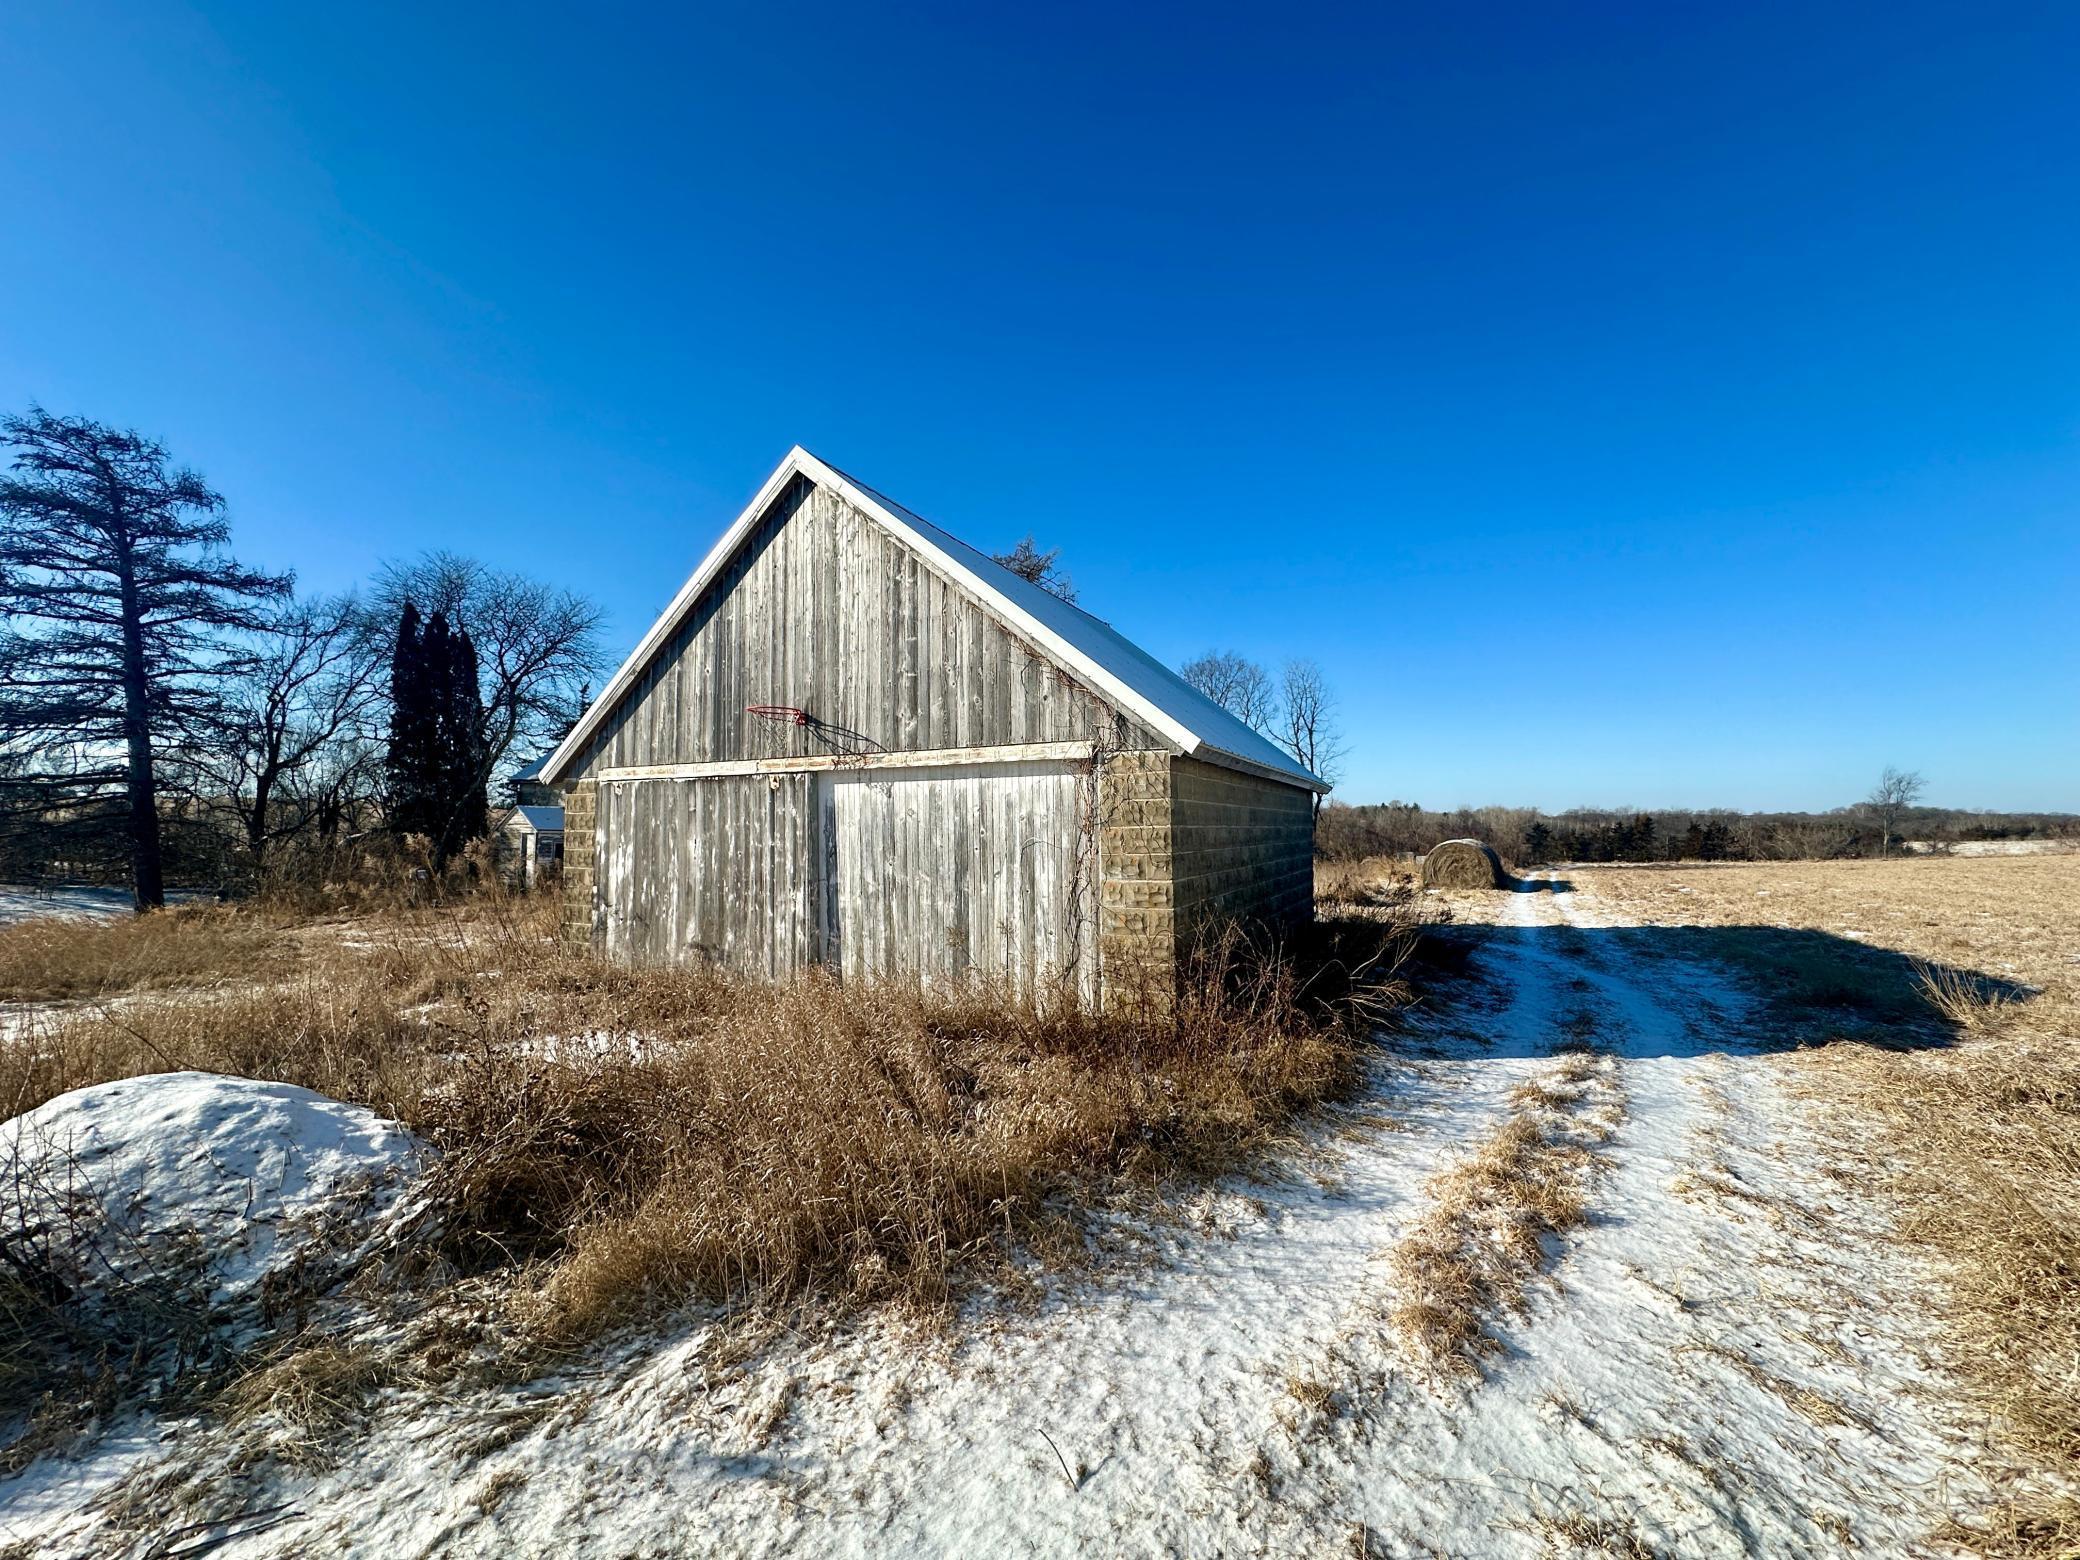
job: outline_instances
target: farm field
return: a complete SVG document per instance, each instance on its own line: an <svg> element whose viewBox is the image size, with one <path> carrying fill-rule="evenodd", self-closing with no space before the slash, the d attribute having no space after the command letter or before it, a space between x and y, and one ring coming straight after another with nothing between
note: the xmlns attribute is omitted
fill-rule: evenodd
<svg viewBox="0 0 2080 1560"><path fill-rule="evenodd" d="M1085 1214L1083 1248L965 1291L951 1311L802 1305L749 1317L697 1310L569 1349L513 1380L434 1381L396 1371L290 1427L286 1409L118 1420L86 1446L32 1460L0 1484L0 1542L21 1554L414 1555L1142 1554L1615 1555L2068 1552L2056 1526L2077 1432L2071 1248L2080 1178L2072 1048L2080 1018L2080 856L1991 856L1824 863L1552 869L1509 891L1446 891L1452 919L1419 996L1366 1056L1362 1085L1258 1143L1249 1170L1107 1199Z"/></svg>

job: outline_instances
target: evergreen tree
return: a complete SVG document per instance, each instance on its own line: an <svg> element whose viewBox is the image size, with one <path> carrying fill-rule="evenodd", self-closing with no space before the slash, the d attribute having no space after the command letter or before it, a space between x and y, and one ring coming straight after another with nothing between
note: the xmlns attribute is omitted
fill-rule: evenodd
<svg viewBox="0 0 2080 1560"><path fill-rule="evenodd" d="M1634 844L1633 822L1629 817L1614 821L1606 831L1604 847L1597 858L1602 861L1621 861L1630 859Z"/></svg>
<svg viewBox="0 0 2080 1560"><path fill-rule="evenodd" d="M1658 858L1656 822L1652 816L1642 814L1633 819L1631 846L1627 859L1638 861L1651 861Z"/></svg>
<svg viewBox="0 0 2080 1560"><path fill-rule="evenodd" d="M1682 837L1678 853L1682 859L1705 859L1705 839L1704 830L1693 819Z"/></svg>
<svg viewBox="0 0 2080 1560"><path fill-rule="evenodd" d="M237 635L265 630L270 606L288 592L289 579L244 568L224 552L230 535L221 515L223 500L195 473L174 468L166 448L144 436L35 408L0 420L0 451L8 452L11 474L0 473L0 757L14 766L10 782L25 815L56 822L120 811L137 909L155 909L164 899L160 801L169 755L217 742L231 718L222 689L251 660L237 648Z"/></svg>
<svg viewBox="0 0 2080 1560"><path fill-rule="evenodd" d="M443 826L437 850L441 860L488 831L487 773L484 709L479 682L479 665L474 645L467 631L458 628L446 633L437 726L442 767Z"/></svg>
<svg viewBox="0 0 2080 1560"><path fill-rule="evenodd" d="M387 757L391 826L397 833L423 835L432 842L436 867L442 865L467 842L488 833L487 777L490 759L476 648L467 631L451 627L446 614L438 610L422 621L415 605L408 600L402 609L392 661L392 721Z"/></svg>
<svg viewBox="0 0 2080 1560"><path fill-rule="evenodd" d="M1525 845L1528 864L1544 866L1551 858L1552 832L1543 820L1534 820L1525 834Z"/></svg>
<svg viewBox="0 0 2080 1560"><path fill-rule="evenodd" d="M402 610L391 662L391 723L385 763L390 826L397 834L417 834L433 837L439 833L439 750L435 716L435 687L428 660L428 632L415 605L407 601Z"/></svg>
<svg viewBox="0 0 2080 1560"><path fill-rule="evenodd" d="M1703 860L1712 861L1725 859L1731 854L1731 837L1729 828L1722 820L1714 819L1707 823L1704 829L1701 855Z"/></svg>

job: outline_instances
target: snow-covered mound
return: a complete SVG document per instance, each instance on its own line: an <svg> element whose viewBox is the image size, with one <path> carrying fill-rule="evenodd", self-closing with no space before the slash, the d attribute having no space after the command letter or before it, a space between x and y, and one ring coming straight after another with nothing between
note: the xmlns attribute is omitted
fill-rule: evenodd
<svg viewBox="0 0 2080 1560"><path fill-rule="evenodd" d="M66 1248L85 1277L133 1278L177 1248L207 1266L214 1299L237 1299L327 1225L336 1251L342 1235L387 1212L425 1157L409 1131L372 1111L289 1085L196 1071L138 1076L72 1091L0 1125L0 1232L39 1232Z"/></svg>

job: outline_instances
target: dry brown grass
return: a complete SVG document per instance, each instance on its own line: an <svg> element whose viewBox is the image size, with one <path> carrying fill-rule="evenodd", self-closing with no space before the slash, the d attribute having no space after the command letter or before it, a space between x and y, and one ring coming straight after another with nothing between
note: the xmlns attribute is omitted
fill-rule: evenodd
<svg viewBox="0 0 2080 1560"><path fill-rule="evenodd" d="M2007 1504L1984 1525L1972 1525L1950 1520L1931 1535L1937 1541L2008 1560L2080 1560L2080 1499L2069 1495Z"/></svg>
<svg viewBox="0 0 2080 1560"><path fill-rule="evenodd" d="M1576 1506L1549 1508L1541 1498L1534 1501L1531 1516L1509 1520L1505 1525L1539 1538L1549 1554L1585 1554L1603 1556L1610 1560L1662 1560L1664 1553L1642 1536L1628 1518L1618 1515L1588 1512Z"/></svg>
<svg viewBox="0 0 2080 1560"><path fill-rule="evenodd" d="M365 1419L376 1395L394 1379L394 1362L370 1345L323 1338L302 1341L239 1377L224 1393L223 1404L230 1424L269 1420L277 1430L271 1450L294 1466L310 1468L325 1467L336 1454L342 1437Z"/></svg>
<svg viewBox="0 0 2080 1560"><path fill-rule="evenodd" d="M572 1341L660 1300L694 1297L728 1303L809 1295L943 1304L966 1275L1001 1270L1006 1250L1046 1244L1090 1191L1224 1169L1289 1129L1297 1112L1353 1090L1386 972L1411 943L1409 921L1383 912L1319 926L1309 946L1277 958L1232 944L1210 951L1172 1010L1101 1015L1043 1010L986 992L939 996L902 985L744 984L704 971L620 969L560 952L539 913L525 905L355 924L352 939L306 935L286 980L139 997L64 1016L33 1044L0 1045L0 1102L17 1112L65 1090L129 1074L189 1067L287 1081L368 1105L411 1126L442 1148L431 1241L464 1270L515 1273L514 1314L536 1341Z"/></svg>
<svg viewBox="0 0 2080 1560"><path fill-rule="evenodd" d="M1372 857L1361 860L1317 860L1313 869L1316 899L1328 905L1402 904L1414 898L1419 870L1415 862L1405 858Z"/></svg>
<svg viewBox="0 0 2080 1560"><path fill-rule="evenodd" d="M2020 1457L2069 1484L2080 1479L2080 858L2019 856L1713 867L1673 870L1577 868L1584 885L1655 922L1807 927L1860 940L1924 961L1899 983L1947 1027L1950 1045L1905 1050L1870 1044L1836 1045L1800 1055L1812 1093L1877 1130L1877 1154L1901 1207L1899 1230L1946 1262L1954 1309L1947 1339L1954 1365L1978 1390ZM1992 1553L2080 1556L2080 1504L2069 1498L2022 1506L1971 1540ZM2036 989L2017 1001L2015 983Z"/></svg>
<svg viewBox="0 0 2080 1560"><path fill-rule="evenodd" d="M488 1517L495 1514L503 1502L527 1483L527 1473L522 1469L512 1466L492 1475L479 1489L472 1499L480 1514Z"/></svg>
<svg viewBox="0 0 2080 1560"><path fill-rule="evenodd" d="M1591 1118L1587 1108L1616 1098L1607 1060L1584 1051L1561 1056L1547 1075L1519 1086L1512 1096L1513 1111L1479 1148L1430 1181L1428 1211L1393 1252L1392 1268L1403 1297L1389 1317L1390 1324L1425 1362L1448 1372L1471 1375L1497 1346L1488 1324L1502 1314L1521 1309L1526 1290L1548 1259L1546 1242L1580 1225L1586 1217L1588 1184L1597 1148L1612 1132L1607 1112Z"/></svg>
<svg viewBox="0 0 2080 1560"><path fill-rule="evenodd" d="M219 906L196 906L106 920L43 918L0 927L0 1001L46 1001L95 997L120 992L206 985L225 979L248 979L256 961L277 938L263 919Z"/></svg>
<svg viewBox="0 0 2080 1560"><path fill-rule="evenodd" d="M1879 1428L1868 1418L1839 1399L1815 1388L1790 1381L1768 1370L1750 1356L1721 1344L1687 1346L1677 1352L1704 1354L1720 1360L1757 1387L1777 1397L1812 1423L1825 1428L1853 1426L1869 1434L1879 1434Z"/></svg>
<svg viewBox="0 0 2080 1560"><path fill-rule="evenodd" d="M1957 1030L1974 1035L1989 1035L1997 1032L2013 1014L2018 1002L2017 994L1995 982L1949 966L1916 961L1916 990L1929 1007Z"/></svg>

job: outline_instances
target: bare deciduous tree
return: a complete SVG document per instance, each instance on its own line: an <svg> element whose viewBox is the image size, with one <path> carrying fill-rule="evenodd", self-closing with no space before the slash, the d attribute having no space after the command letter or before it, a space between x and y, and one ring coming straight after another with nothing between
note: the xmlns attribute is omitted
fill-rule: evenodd
<svg viewBox="0 0 2080 1560"><path fill-rule="evenodd" d="M1010 552L993 554L993 560L1013 573L1064 601L1073 604L1078 598L1071 578L1059 568L1060 548L1040 552L1033 536L1029 533Z"/></svg>
<svg viewBox="0 0 2080 1560"><path fill-rule="evenodd" d="M549 745L566 730L577 713L581 690L602 670L598 606L572 593L450 553L436 551L410 563L388 565L380 574L369 622L386 655L405 603L412 602L428 615L442 612L448 623L467 633L476 651L484 710L481 783L485 785L511 752Z"/></svg>
<svg viewBox="0 0 2080 1560"><path fill-rule="evenodd" d="M1346 749L1324 673L1315 661L1300 658L1287 662L1276 685L1262 666L1237 653L1208 651L1179 668L1182 679L1248 726L1273 739L1316 775L1333 784L1339 776ZM1315 809L1318 817L1323 799L1316 798Z"/></svg>
<svg viewBox="0 0 2080 1560"><path fill-rule="evenodd" d="M227 716L223 736L194 753L195 766L213 782L211 793L236 819L254 866L261 865L270 844L311 830L330 835L351 808L356 785L366 790L374 780L368 763L382 689L383 655L366 630L360 602L348 596L324 600L286 602L272 617L250 660L225 689Z"/></svg>
<svg viewBox="0 0 2080 1560"><path fill-rule="evenodd" d="M229 539L220 497L194 472L171 467L168 452L156 441L81 418L59 417L35 408L0 422L0 444L13 449L12 474L0 481L0 740L28 762L37 790L54 813L75 814L117 796L125 809L133 894L139 910L159 907L164 897L159 797L163 756L170 748L207 739L223 727L223 685L246 661L235 636L264 628L267 606L287 592L290 580L244 568L222 551Z"/></svg>
<svg viewBox="0 0 2080 1560"><path fill-rule="evenodd" d="M1876 816L1881 827L1880 856L1886 855L1898 820L1903 813L1915 805L1923 794L1924 782L1920 773L1901 770L1888 764L1866 800L1866 805Z"/></svg>
<svg viewBox="0 0 2080 1560"><path fill-rule="evenodd" d="M1340 777L1346 749L1325 675L1317 662L1303 658L1288 661L1283 669L1280 686L1284 730L1281 741L1301 764L1332 786ZM1315 808L1318 817L1324 799L1317 794Z"/></svg>
<svg viewBox="0 0 2080 1560"><path fill-rule="evenodd" d="M1248 726L1267 735L1277 735L1281 725L1271 678L1262 666L1234 652L1208 651L1179 668L1182 679Z"/></svg>

